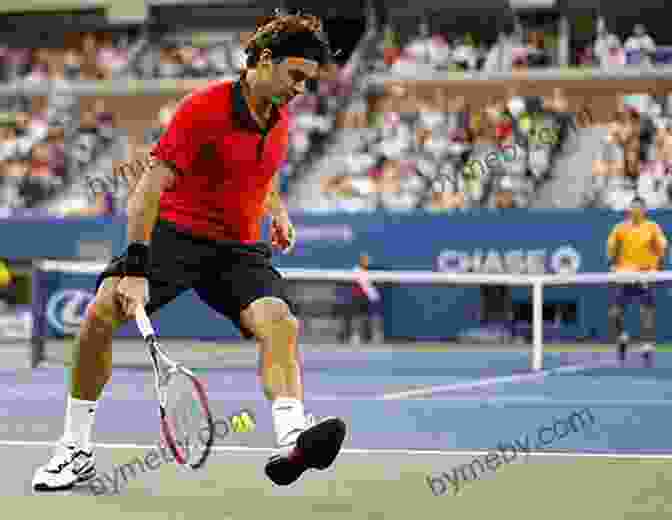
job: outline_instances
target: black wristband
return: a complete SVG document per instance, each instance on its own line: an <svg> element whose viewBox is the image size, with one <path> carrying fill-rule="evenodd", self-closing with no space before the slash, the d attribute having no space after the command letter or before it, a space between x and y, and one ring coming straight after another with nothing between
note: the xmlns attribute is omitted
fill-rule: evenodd
<svg viewBox="0 0 672 520"><path fill-rule="evenodd" d="M125 257L124 266L124 275L127 276L148 277L150 252L148 245L140 243L133 243L128 246Z"/></svg>

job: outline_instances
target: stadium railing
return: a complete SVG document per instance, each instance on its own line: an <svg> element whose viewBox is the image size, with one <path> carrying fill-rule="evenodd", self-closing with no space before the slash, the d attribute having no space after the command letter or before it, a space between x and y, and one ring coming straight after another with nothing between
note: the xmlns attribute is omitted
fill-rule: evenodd
<svg viewBox="0 0 672 520"><path fill-rule="evenodd" d="M532 349L530 353L530 368L534 371L543 370L544 339L543 334L543 308L545 287L581 285L595 285L672 282L672 271L666 271L642 273L591 273L534 275L449 273L426 271L388 271L372 270L368 272L370 282L385 284L424 284L454 286L478 286L489 285L531 288L532 312ZM34 263L33 300L35 306L40 300L45 289L40 286L40 272L60 272L82 274L97 274L104 270L106 264L98 262L44 260ZM356 282L358 274L350 270L316 269L293 269L280 269L284 277L290 280L348 282ZM36 367L44 357L44 341L43 332L45 328L38 318L44 314L38 310L35 314L31 344L31 366Z"/></svg>

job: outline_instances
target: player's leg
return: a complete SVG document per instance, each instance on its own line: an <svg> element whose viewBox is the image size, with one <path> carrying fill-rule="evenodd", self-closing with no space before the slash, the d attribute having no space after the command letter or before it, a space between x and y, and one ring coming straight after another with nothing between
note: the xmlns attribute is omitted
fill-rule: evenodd
<svg viewBox="0 0 672 520"><path fill-rule="evenodd" d="M91 437L98 401L111 375L112 365L112 338L121 325L127 321L117 298L116 288L123 275L124 256L114 259L98 279L96 285L97 289L94 301L89 307L77 338L73 361L72 374L66 411L64 433L54 455L48 464L38 469L33 482L34 490L43 491L70 489L76 484L92 477L93 453L91 446ZM188 282L194 271L175 261L175 251L185 251L181 244L176 245L173 233L157 223L152 237L152 263L149 283L150 300L145 309L150 315L171 301L188 288Z"/></svg>
<svg viewBox="0 0 672 520"><path fill-rule="evenodd" d="M33 480L33 488L38 491L45 491L69 489L78 483L84 482L95 476L95 464L91 442L91 436L98 400L111 375L112 363L111 352L113 335L124 321L116 301L115 290L121 278L117 277L109 277L102 282L93 301L88 307L75 344L71 377L71 386L68 393L67 399L64 432L56 452L48 464L38 469Z"/></svg>
<svg viewBox="0 0 672 520"><path fill-rule="evenodd" d="M298 321L293 315L287 302L279 296L259 297L242 311L240 321L243 328L253 334L261 347L261 373L265 394L271 403L276 440L280 452L269 460L265 469L267 476L277 485L288 485L294 482L308 469L325 469L331 466L339 452L345 436L345 424L339 418L328 418L315 424L306 419L303 402L304 394L301 363L298 350Z"/></svg>
<svg viewBox="0 0 672 520"><path fill-rule="evenodd" d="M625 331L625 318L624 313L625 311L626 287L620 285L610 286L610 298L608 308L609 336L611 341L617 344L619 357L621 362L625 361L629 338Z"/></svg>
<svg viewBox="0 0 672 520"><path fill-rule="evenodd" d="M280 455L272 459L273 467L269 476L276 483L285 485L297 480L307 468L324 469L332 463L338 453L345 434L345 425L338 419L328 419L314 425L306 417L303 404L304 395L301 358L298 346L299 324L288 303L284 280L270 265L270 251L249 255L238 255L235 261L227 260L227 264L235 266L228 272L219 275L212 280L194 288L205 303L234 322L246 338L256 338L260 347L260 373L266 398L272 403L273 421L277 445L283 449ZM295 448L309 444L314 448L301 451Z"/></svg>
<svg viewBox="0 0 672 520"><path fill-rule="evenodd" d="M640 323L642 342L643 340L642 352L646 365L651 367L653 354L655 350L656 336L656 307L653 287L645 287L640 304Z"/></svg>

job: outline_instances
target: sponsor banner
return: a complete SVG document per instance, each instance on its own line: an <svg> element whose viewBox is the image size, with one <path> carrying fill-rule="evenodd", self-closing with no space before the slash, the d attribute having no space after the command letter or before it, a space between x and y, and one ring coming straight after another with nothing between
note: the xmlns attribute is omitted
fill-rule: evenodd
<svg viewBox="0 0 672 520"><path fill-rule="evenodd" d="M574 211L568 210L542 211L508 210L503 212L492 211L458 212L447 215L340 215L295 217L295 225L299 231L296 251L290 255L276 255L274 261L277 267L350 269L356 264L360 254L365 252L370 256L373 268L380 269L519 274L607 272L606 241L612 226L624 217L622 213L594 210ZM416 338L428 340L454 337L475 326L481 296L480 287L414 286L387 284L381 288L386 336L390 338ZM43 284L46 292L42 311L50 335L72 334L76 330L93 295L96 276L48 273ZM154 316L160 335L197 338L238 337L237 332L229 322L203 304L193 292L187 292ZM608 292L606 287L546 288L544 292L545 303L568 304L576 308L576 320L571 330L605 339L608 331L607 314ZM324 308L324 317L338 319L342 316L341 304L349 297L347 287L329 287L331 281L324 284L292 284L292 292L304 307ZM5 222L0 231L0 243L11 244L11 250L20 250L23 243L43 243L43 256L63 257L57 253L50 254L49 230L37 227L26 230ZM123 221L112 221L99 230L97 239L111 241L116 255L123 251L123 242L117 239L126 235ZM60 238L72 237L71 250L77 251L76 243L83 239L78 218L75 222L61 221L56 227ZM671 238L672 211L653 211L651 216ZM672 340L672 322L658 321L659 339ZM672 304L670 288L656 290L660 309ZM530 301L530 290L517 287L511 292L515 301L522 304ZM635 336L638 331L637 308L628 311L628 327ZM119 335L138 335L134 325L127 325ZM31 237L31 241L19 240L18 235Z"/></svg>

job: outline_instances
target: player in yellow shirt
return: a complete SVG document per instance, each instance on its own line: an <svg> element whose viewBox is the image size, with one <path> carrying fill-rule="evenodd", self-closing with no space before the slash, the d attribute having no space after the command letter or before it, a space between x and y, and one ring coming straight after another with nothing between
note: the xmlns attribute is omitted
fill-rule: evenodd
<svg viewBox="0 0 672 520"><path fill-rule="evenodd" d="M636 196L630 205L628 218L614 227L608 239L608 255L614 272L638 272L659 270L663 263L668 241L659 225L647 217L645 201ZM624 329L624 306L636 300L640 303L641 337L644 343L642 350L646 361L650 363L655 341L655 306L654 289L648 284L635 283L637 284L614 284L611 289L609 308L608 313L611 333L618 343L620 360L625 361L629 339Z"/></svg>

